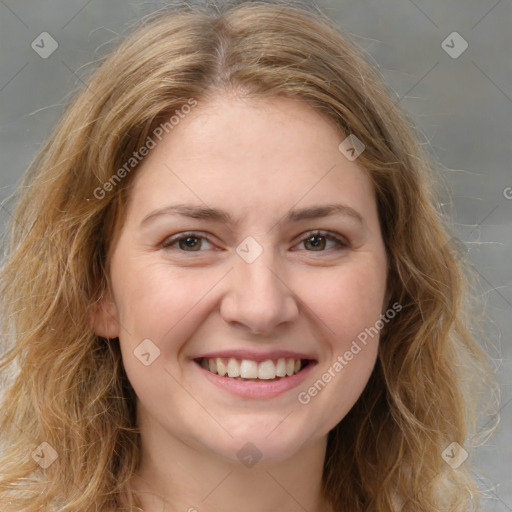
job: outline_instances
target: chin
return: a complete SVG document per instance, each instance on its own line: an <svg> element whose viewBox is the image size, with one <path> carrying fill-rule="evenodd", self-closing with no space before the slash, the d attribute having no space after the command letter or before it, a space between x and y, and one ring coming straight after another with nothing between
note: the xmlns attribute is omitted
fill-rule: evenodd
<svg viewBox="0 0 512 512"><path fill-rule="evenodd" d="M208 440L203 444L211 451L226 459L251 467L257 463L260 468L266 465L270 465L284 461L291 458L296 454L300 452L304 445L311 443L312 439L310 434L292 435L284 422L276 428L276 423L272 428L268 428L268 424L255 422L251 425L240 425L240 428L233 428L228 431L234 437L224 436Z"/></svg>

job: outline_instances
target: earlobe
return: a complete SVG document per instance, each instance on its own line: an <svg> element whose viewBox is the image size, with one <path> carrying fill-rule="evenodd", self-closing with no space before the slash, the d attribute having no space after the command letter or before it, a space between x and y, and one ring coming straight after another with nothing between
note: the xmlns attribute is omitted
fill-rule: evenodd
<svg viewBox="0 0 512 512"><path fill-rule="evenodd" d="M117 338L119 335L119 325L117 308L110 296L104 296L96 303L91 308L89 314L89 321L94 332L99 336L106 338Z"/></svg>

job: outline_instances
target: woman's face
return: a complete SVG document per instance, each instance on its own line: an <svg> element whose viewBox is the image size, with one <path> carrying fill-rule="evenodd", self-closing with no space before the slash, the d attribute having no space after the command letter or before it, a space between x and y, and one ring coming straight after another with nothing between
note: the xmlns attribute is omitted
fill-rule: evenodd
<svg viewBox="0 0 512 512"><path fill-rule="evenodd" d="M264 460L281 460L314 443L324 442L326 434L347 414L362 392L375 365L379 335L368 336L385 310L387 263L372 184L357 163L348 159L337 147L346 138L307 104L291 99L239 99L221 96L196 106L148 153L137 172L128 204L126 220L112 254L111 271L112 293L103 304L105 313L96 319L96 333L106 337L119 337L125 369L137 396L138 420L146 433L187 444L197 450L235 459L248 451ZM282 376L285 371L294 372L305 366L294 376Z"/></svg>

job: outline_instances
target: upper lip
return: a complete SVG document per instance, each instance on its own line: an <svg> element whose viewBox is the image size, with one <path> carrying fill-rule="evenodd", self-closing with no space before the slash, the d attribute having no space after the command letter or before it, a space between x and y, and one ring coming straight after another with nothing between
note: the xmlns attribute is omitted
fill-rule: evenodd
<svg viewBox="0 0 512 512"><path fill-rule="evenodd" d="M228 359L233 358L239 360L250 360L258 362L261 362L269 360L277 360L281 358L300 360L312 360L316 361L316 359L313 355L289 350L277 350L269 351L264 353L247 350L222 350L224 351L211 352L198 355L193 359L200 359L204 358L209 359L221 358Z"/></svg>

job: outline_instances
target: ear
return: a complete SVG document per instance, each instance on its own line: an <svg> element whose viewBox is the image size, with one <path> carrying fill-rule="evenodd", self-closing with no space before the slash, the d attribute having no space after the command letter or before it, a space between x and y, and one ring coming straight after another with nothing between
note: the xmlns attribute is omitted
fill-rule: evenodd
<svg viewBox="0 0 512 512"><path fill-rule="evenodd" d="M114 301L109 293L102 297L99 302L95 303L92 307L89 313L89 320L92 328L97 335L106 338L117 338L119 335L119 321L117 308Z"/></svg>

